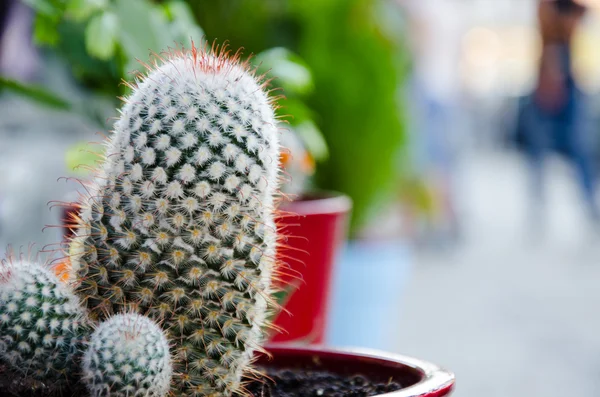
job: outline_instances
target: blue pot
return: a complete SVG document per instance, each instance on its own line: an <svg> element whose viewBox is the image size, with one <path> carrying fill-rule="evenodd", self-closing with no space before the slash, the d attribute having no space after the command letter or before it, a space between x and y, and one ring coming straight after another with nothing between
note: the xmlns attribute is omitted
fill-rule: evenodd
<svg viewBox="0 0 600 397"><path fill-rule="evenodd" d="M413 261L407 244L401 240L385 241L359 241L350 241L343 251L335 271L332 306L326 341L328 345L337 346L360 347L384 350L388 350L393 347L400 315L399 307L405 285L409 279Z"/></svg>

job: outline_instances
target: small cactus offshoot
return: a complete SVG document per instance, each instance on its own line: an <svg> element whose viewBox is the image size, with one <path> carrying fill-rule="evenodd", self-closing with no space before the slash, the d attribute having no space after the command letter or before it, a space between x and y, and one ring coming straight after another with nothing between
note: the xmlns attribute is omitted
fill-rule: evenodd
<svg viewBox="0 0 600 397"><path fill-rule="evenodd" d="M83 373L85 382L91 397L124 397L135 396L164 397L169 393L172 371L168 341L160 327L149 318L136 314L120 314L112 317L99 325L92 335L86 352L83 359Z"/></svg>
<svg viewBox="0 0 600 397"><path fill-rule="evenodd" d="M243 391L242 375L250 370L254 351L260 348L271 299L271 280L274 274L276 235L274 209L280 169L277 123L272 102L261 81L237 55L230 57L227 52L193 48L189 51L172 51L160 57L144 76L139 76L124 104L90 195L83 199L77 232L70 246L73 277L78 292L93 317L102 320L113 314L132 311L149 315L164 326L173 345L174 392L186 396L224 396Z"/></svg>
<svg viewBox="0 0 600 397"><path fill-rule="evenodd" d="M48 386L60 388L70 381L73 375L80 372L78 366L78 358L85 339L90 332L90 328L79 300L69 287L60 281L53 271L45 265L10 256L0 263L0 357L7 367L27 381L36 381Z"/></svg>

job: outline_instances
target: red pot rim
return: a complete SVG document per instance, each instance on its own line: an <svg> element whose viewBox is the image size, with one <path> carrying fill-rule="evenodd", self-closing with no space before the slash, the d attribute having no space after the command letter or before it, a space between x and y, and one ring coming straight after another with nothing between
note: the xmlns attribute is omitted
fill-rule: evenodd
<svg viewBox="0 0 600 397"><path fill-rule="evenodd" d="M368 349L346 349L311 347L291 346L287 344L271 344L266 346L266 350L276 356L294 356L299 357L306 356L326 358L333 358L346 361L359 361L366 365L414 372L422 377L419 381L398 391L379 395L387 397L437 397L448 396L454 387L455 379L454 374L434 364L411 357Z"/></svg>
<svg viewBox="0 0 600 397"><path fill-rule="evenodd" d="M315 192L304 195L293 201L282 203L281 209L299 215L334 214L346 213L350 211L352 207L352 202L350 198L343 194L335 192Z"/></svg>

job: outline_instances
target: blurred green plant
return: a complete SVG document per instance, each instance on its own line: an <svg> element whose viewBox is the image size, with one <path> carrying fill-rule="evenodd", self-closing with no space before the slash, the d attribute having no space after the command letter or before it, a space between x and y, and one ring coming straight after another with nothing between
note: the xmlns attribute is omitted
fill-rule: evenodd
<svg viewBox="0 0 600 397"><path fill-rule="evenodd" d="M198 45L204 42L204 34L189 7L196 3L179 0L160 1L146 0L24 0L37 12L34 27L34 39L37 44L48 47L60 55L69 65L78 81L94 92L114 99L114 105L117 106L117 97L127 95L128 87L120 82L132 79L126 74L144 69L142 62L147 61L151 53L158 53L171 47L189 44L191 39ZM305 104L306 98L314 89L311 73L305 63L296 55L284 48L276 48L265 51L252 59L259 72L278 77L273 83L274 89L284 89L287 97L285 109L279 113L289 124L291 129L298 134L312 157L317 160L324 160L327 156L327 146L317 126L312 120L313 113ZM68 168L83 178L97 159L97 155L82 149L83 143L78 143L67 150L66 159ZM11 89L44 104L65 109L83 110L40 88L21 85L11 81ZM84 114L104 127L108 127L96 111L85 109ZM216 12L211 4L203 4L205 14Z"/></svg>
<svg viewBox="0 0 600 397"><path fill-rule="evenodd" d="M66 99L62 98L50 91L49 91L42 86L24 83L16 80L0 76L0 92L4 91L8 91L24 97L42 105L60 110L67 110L71 109L71 105Z"/></svg>
<svg viewBox="0 0 600 397"><path fill-rule="evenodd" d="M127 93L127 87L119 83L127 77L128 73L143 69L143 65L137 60L147 61L151 52L157 53L168 48L193 40L198 44L202 43L204 33L197 24L186 2L179 0L157 2L146 0L25 0L36 12L34 27L34 40L38 45L47 46L59 53L69 64L76 78L87 87L99 92L116 97Z"/></svg>
<svg viewBox="0 0 600 397"><path fill-rule="evenodd" d="M401 55L405 53L404 48L389 37L377 17L377 0L292 0L292 8L302 32L298 41L298 52L311 68L315 81L315 92L309 103L318 114L318 122L326 138L330 152L329 160L317 170L317 182L321 187L340 191L349 195L354 202L352 224L353 231L365 223L370 215L386 201L391 198L398 181L400 169L397 159L405 139L403 107L400 102L400 91L406 72Z"/></svg>
<svg viewBox="0 0 600 397"><path fill-rule="evenodd" d="M398 7L386 0L234 0L223 2L208 0L198 0L190 4L208 37L230 40L234 46L245 45L257 52L274 45L289 48L302 58L313 76L314 87L304 104L308 104L311 117L323 133L329 151L326 161L317 168L316 181L320 188L340 191L351 196L354 203L352 231L356 232L379 207L394 197L402 170L401 155L405 149L405 116L400 91L408 72L408 53L403 41L403 33L398 19L389 23ZM392 31L390 24L398 29Z"/></svg>
<svg viewBox="0 0 600 397"><path fill-rule="evenodd" d="M402 167L400 159L405 146L405 115L399 91L407 74L407 51L403 44L401 32L388 30L385 25L391 9L381 9L390 1L382 0L193 0L154 1L150 0L25 0L36 10L35 37L37 42L51 47L66 60L79 80L97 93L116 97L127 93L127 87L119 84L129 71L143 69L136 59L147 60L151 50L156 52L179 43L189 43L190 37L199 43L205 30L208 40L230 41L232 48L245 47L247 52L259 53L253 59L260 72L279 77L272 81L273 87L283 89L286 97L278 114L289 122L289 128L300 137L313 158L323 163L317 168L316 183L319 188L339 191L350 195L354 202L352 230L357 231L382 204L397 190Z"/></svg>
<svg viewBox="0 0 600 397"><path fill-rule="evenodd" d="M271 85L275 91L280 89L286 97L280 102L281 108L277 110L279 117L288 122L292 131L299 137L314 160L320 162L326 160L329 154L327 145L320 130L313 120L317 114L306 104L307 100L314 92L314 80L311 70L303 59L284 47L276 47L262 52L252 59L257 68L257 73L265 73L272 78Z"/></svg>

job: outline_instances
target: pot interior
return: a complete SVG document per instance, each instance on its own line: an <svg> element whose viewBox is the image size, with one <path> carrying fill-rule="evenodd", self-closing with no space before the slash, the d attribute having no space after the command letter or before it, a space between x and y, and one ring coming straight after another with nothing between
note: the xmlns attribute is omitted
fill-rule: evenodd
<svg viewBox="0 0 600 397"><path fill-rule="evenodd" d="M282 210L300 216L320 214L339 215L349 213L352 207L352 203L349 197L342 194L331 192L310 192L302 195L291 201L285 201L281 203L280 208Z"/></svg>
<svg viewBox="0 0 600 397"><path fill-rule="evenodd" d="M424 373L417 368L401 363L395 362L374 356L355 355L347 352L329 351L320 351L308 349L302 349L270 346L266 348L273 357L260 356L258 365L267 368L325 371L349 377L356 375L362 375L374 383L386 383L393 381L401 384L403 388L409 387L418 383L424 379Z"/></svg>

